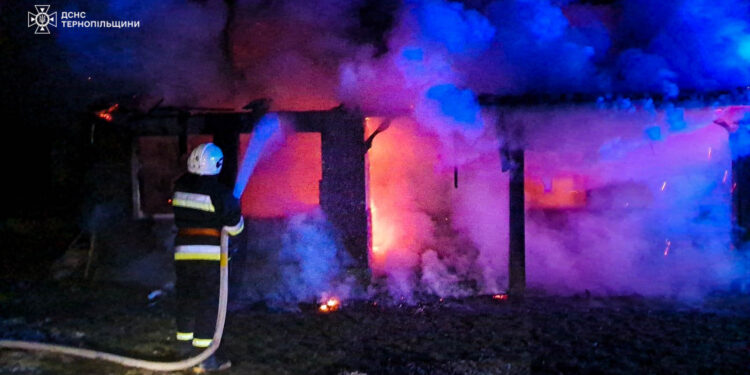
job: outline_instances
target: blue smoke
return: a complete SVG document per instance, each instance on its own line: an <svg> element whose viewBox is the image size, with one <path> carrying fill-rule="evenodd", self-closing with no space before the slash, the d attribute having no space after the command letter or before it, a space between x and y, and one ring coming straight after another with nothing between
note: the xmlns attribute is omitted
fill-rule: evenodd
<svg viewBox="0 0 750 375"><path fill-rule="evenodd" d="M488 61L475 61L485 69L476 69L473 85L481 85L488 80L494 82L498 93L548 92L552 93L575 92L657 93L670 97L678 96L680 90L713 91L750 85L750 4L737 0L708 1L704 0L688 0L667 2L650 0L623 1L617 6L590 6L581 4L546 0L497 0L481 9L496 28L494 51Z"/></svg>
<svg viewBox="0 0 750 375"><path fill-rule="evenodd" d="M558 40L564 36L569 25L567 18L563 15L562 10L547 0L519 0L515 1L496 1L489 8L488 12L496 25L503 25L499 32L505 40L509 34L523 34L526 41L536 44L546 43Z"/></svg>
<svg viewBox="0 0 750 375"><path fill-rule="evenodd" d="M435 46L451 55L447 63L456 76L455 83L479 92L506 93L552 92L659 93L673 98L682 90L711 91L750 85L750 3L740 0L686 0L676 1L630 0L611 5L594 6L561 0L515 0L473 1L471 8L461 2L442 0L406 0L404 13L416 20L416 38L429 43L400 50L397 42L391 45L405 60L417 64L430 59ZM220 43L227 7L221 2L205 2L116 0L82 3L63 0L56 8L67 11L87 11L88 19L139 20L142 28L133 30L75 29L58 28L55 40L67 49L66 58L71 68L84 77L105 78L128 83L128 89L165 97L170 104L197 105L207 98L220 102L227 98L232 76L227 78ZM243 77L266 77L264 64L249 64L245 56L237 55L237 64L244 66ZM336 19L340 8L335 0L322 0L320 19ZM355 46L337 50L338 63L361 55ZM312 45L327 45L330 34L313 30L309 33ZM264 17L248 10L250 6L239 6L237 18L250 21ZM313 61L330 62L330 50L323 48ZM300 70L292 74L294 80L309 80L310 71ZM334 73L330 78L334 86L340 83ZM287 48L304 52L305 48L293 46ZM275 81L269 79L268 85L274 88Z"/></svg>
<svg viewBox="0 0 750 375"><path fill-rule="evenodd" d="M452 118L456 121L462 123L467 124L469 128L474 127L481 128L481 123L477 121L480 108L473 92L467 89L461 89L452 84L444 84L434 86L428 90L426 94L427 98L437 101L444 115Z"/></svg>
<svg viewBox="0 0 750 375"><path fill-rule="evenodd" d="M546 0L520 0L516 1L495 1L486 8L487 17L497 28L497 41L500 49L494 56L494 62L485 64L491 70L494 65L504 67L493 75L502 76L503 81L498 82L508 91L516 93L535 92L579 92L602 91L608 80L597 72L594 61L602 58L610 44L605 27L599 22L590 22L585 27L573 28L559 7ZM475 79L484 81L493 79L482 71L482 76Z"/></svg>
<svg viewBox="0 0 750 375"><path fill-rule="evenodd" d="M278 256L280 281L266 297L272 301L297 302L313 299L331 291L334 278L338 277L341 266L339 259L339 247L334 240L333 231L322 212L318 210L308 213L295 215L289 219L287 231L282 235L282 247Z"/></svg>
<svg viewBox="0 0 750 375"><path fill-rule="evenodd" d="M729 88L750 83L750 67L746 58L742 56L742 47L750 34L748 2L735 0L712 1L700 0L688 0L677 2L668 2L672 8L664 12L669 17L660 17L658 13L653 15L650 23L656 32L645 47L646 52L660 55L668 62L670 70L676 73L676 83L682 88L708 91ZM652 8L654 1L627 1L631 11L639 5ZM630 13L626 12L622 22L631 23ZM645 16L641 15L636 19L643 20Z"/></svg>
<svg viewBox="0 0 750 375"><path fill-rule="evenodd" d="M250 299L256 301L264 300L272 308L297 311L299 302L312 302L327 294L346 300L352 291L352 281L347 278L345 271L352 263L352 259L336 239L335 231L320 208L309 212L296 214L281 221L255 220L248 220L248 228L253 234L249 250L256 261L248 262L246 276L243 282L243 293Z"/></svg>
<svg viewBox="0 0 750 375"><path fill-rule="evenodd" d="M424 57L424 53L423 49L419 48L405 48L402 52L402 56L406 59L412 61L422 61Z"/></svg>
<svg viewBox="0 0 750 375"><path fill-rule="evenodd" d="M421 2L415 10L424 38L443 44L451 53L464 54L473 54L484 50L488 48L496 32L495 28L480 12L465 9L462 4L455 2L448 2L440 0L429 0Z"/></svg>
<svg viewBox="0 0 750 375"><path fill-rule="evenodd" d="M661 128L658 126L654 126L647 128L645 131L646 136L651 140L655 141L659 141L663 140L663 138L661 132Z"/></svg>
<svg viewBox="0 0 750 375"><path fill-rule="evenodd" d="M661 93L669 97L674 97L679 94L679 90L674 82L676 75L670 68L666 60L660 56L646 53L639 49L628 49L621 54L617 62L616 71L621 80L620 84L628 91L635 92Z"/></svg>
<svg viewBox="0 0 750 375"><path fill-rule="evenodd" d="M252 134L245 153L237 178L233 193L234 196L239 199L241 197L265 147L274 134L280 129L280 122L277 114L266 114L256 126Z"/></svg>
<svg viewBox="0 0 750 375"><path fill-rule="evenodd" d="M740 56L741 57L749 62L750 62L750 37L745 37L740 43L738 48L738 52Z"/></svg>
<svg viewBox="0 0 750 375"><path fill-rule="evenodd" d="M670 106L666 110L667 121L669 125L669 130L673 132L677 132L682 131L687 129L687 124L684 118L684 108L675 108Z"/></svg>

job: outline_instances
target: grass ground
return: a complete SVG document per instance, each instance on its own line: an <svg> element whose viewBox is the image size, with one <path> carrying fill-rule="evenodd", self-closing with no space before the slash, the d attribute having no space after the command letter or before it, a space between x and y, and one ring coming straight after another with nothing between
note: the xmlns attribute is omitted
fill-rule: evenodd
<svg viewBox="0 0 750 375"><path fill-rule="evenodd" d="M328 314L318 313L314 305L301 305L298 312L273 312L259 306L236 306L230 313L223 346L235 364L226 374L632 374L750 374L750 295L714 295L700 303L686 304L669 300L638 297L557 297L531 294L523 304L494 300L488 296L459 299L434 300L416 305L380 304L364 301L345 303L341 310ZM125 286L66 283L6 283L0 289L0 338L52 342L159 360L177 359L172 343L174 298L168 294L153 302L146 297L149 291ZM0 354L0 374L148 374L152 372L125 368L106 363L47 354L2 350Z"/></svg>

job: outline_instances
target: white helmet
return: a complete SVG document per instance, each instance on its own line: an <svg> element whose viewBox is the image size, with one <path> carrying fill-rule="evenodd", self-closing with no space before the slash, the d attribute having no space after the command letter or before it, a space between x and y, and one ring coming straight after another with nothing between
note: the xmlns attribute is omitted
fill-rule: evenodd
<svg viewBox="0 0 750 375"><path fill-rule="evenodd" d="M221 170L223 163L223 154L220 148L212 143L204 143L196 147L191 153L188 159L188 171L195 174L202 175L217 175Z"/></svg>

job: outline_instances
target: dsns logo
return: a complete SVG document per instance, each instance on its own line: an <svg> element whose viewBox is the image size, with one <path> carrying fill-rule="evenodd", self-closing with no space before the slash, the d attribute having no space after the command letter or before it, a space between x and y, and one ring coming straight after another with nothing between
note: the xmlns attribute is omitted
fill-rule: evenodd
<svg viewBox="0 0 750 375"><path fill-rule="evenodd" d="M28 27L36 26L35 34L50 34L49 25L57 27L57 12L49 13L50 5L35 5L36 13L28 12Z"/></svg>

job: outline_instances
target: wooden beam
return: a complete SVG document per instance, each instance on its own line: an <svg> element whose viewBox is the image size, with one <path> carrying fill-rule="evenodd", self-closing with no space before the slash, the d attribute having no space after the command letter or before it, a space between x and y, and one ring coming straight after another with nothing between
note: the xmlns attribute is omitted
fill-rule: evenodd
<svg viewBox="0 0 750 375"><path fill-rule="evenodd" d="M509 214L509 269L508 292L511 301L522 301L524 297L526 286L525 257L525 203L524 180L524 140L523 123L510 120L505 116L500 114L498 124L499 133L504 141L500 150L503 172L509 172L509 204L508 208Z"/></svg>
<svg viewBox="0 0 750 375"><path fill-rule="evenodd" d="M525 253L525 205L524 182L524 149L514 149L509 152L510 159L513 165L509 172L510 173L509 186L509 288L508 292L511 299L522 300L524 295L526 286Z"/></svg>

